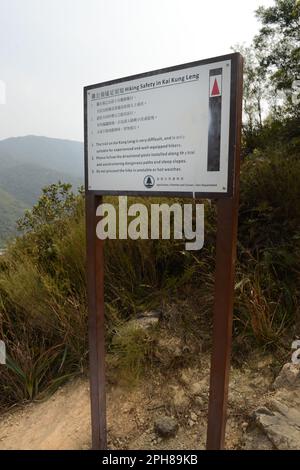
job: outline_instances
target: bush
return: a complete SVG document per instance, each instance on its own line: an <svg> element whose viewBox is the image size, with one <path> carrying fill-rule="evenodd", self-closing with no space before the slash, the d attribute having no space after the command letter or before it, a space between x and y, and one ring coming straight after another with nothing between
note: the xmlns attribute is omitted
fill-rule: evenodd
<svg viewBox="0 0 300 470"><path fill-rule="evenodd" d="M278 344L285 328L296 323L299 309L300 223L300 160L297 155L282 157L286 153L286 149L281 148L274 152L266 154L258 152L252 158L248 158L242 167L241 190L241 201L239 217L238 281L237 286L236 317L261 344Z"/></svg>
<svg viewBox="0 0 300 470"><path fill-rule="evenodd" d="M84 202L82 193L73 194L69 186L57 184L43 190L42 197L31 213L27 213L19 224L26 232L11 244L6 255L0 258L0 334L7 344L8 366L0 369L1 388L0 405L5 406L26 399L31 399L47 393L71 376L85 371L87 364L87 309L85 267L85 237ZM235 288L234 331L241 349L255 343L267 347L280 347L286 330L299 322L300 208L300 160L296 153L288 155L285 148L256 152L242 166L237 275ZM204 248L199 253L185 251L183 241L152 241L110 240L105 243L105 275L106 337L110 366L118 370L124 369L133 380L147 368L150 362L153 338L140 332L128 330L127 321L140 311L181 301L191 303L183 312L180 308L174 318L167 316L164 323L169 332L187 341L197 337L211 325L215 250L215 204L205 203L206 228Z"/></svg>
<svg viewBox="0 0 300 470"><path fill-rule="evenodd" d="M25 233L10 245L6 255L0 259L0 291L1 303L0 332L7 345L8 357L8 368L0 368L1 382L0 404L5 405L24 399L31 399L58 385L73 374L81 373L86 369L88 352L87 339L87 308L85 262L85 235L84 202L82 194L73 195L70 186L58 184L44 189L41 198L31 212L26 214L19 224ZM123 364L125 354L132 350L129 334L127 347L123 341L124 354L120 353L121 349L116 347L116 331L123 323L137 312L157 305L173 291L194 274L188 267L189 262L183 251L183 243L126 240L120 241L109 240L105 245L105 279L106 333L108 349L113 338L115 345L112 354ZM129 361L130 367L136 370L136 360Z"/></svg>

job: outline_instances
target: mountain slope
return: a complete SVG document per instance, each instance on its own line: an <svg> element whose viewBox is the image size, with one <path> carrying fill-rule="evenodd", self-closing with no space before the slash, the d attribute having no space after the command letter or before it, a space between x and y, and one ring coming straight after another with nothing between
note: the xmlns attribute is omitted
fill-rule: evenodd
<svg viewBox="0 0 300 470"><path fill-rule="evenodd" d="M0 219L1 223L0 228L0 242L8 238L11 234L15 232L16 228L16 220L21 217L23 213L26 208L26 205L20 201L19 201L0 187Z"/></svg>
<svg viewBox="0 0 300 470"><path fill-rule="evenodd" d="M42 166L56 171L66 173L78 177L82 177L83 173L83 143L81 142L29 135L29 136L11 138L0 141L0 160L4 159L9 160L10 158L14 161Z"/></svg>
<svg viewBox="0 0 300 470"><path fill-rule="evenodd" d="M10 236L15 234L15 221L22 216L24 209L29 208L37 201L43 187L60 181L71 183L76 190L83 182L83 143L79 142L35 136L27 136L7 139L0 141L0 245Z"/></svg>
<svg viewBox="0 0 300 470"><path fill-rule="evenodd" d="M71 183L76 189L82 182L80 178L47 168L38 165L27 163L22 164L17 164L0 172L0 187L12 195L18 200L23 202L27 207L31 207L37 199L43 187L59 181L60 180L67 183Z"/></svg>

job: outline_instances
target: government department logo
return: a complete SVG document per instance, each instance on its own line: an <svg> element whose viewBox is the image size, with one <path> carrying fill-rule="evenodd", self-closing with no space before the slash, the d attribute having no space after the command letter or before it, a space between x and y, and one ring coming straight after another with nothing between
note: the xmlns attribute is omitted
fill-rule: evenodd
<svg viewBox="0 0 300 470"><path fill-rule="evenodd" d="M149 175L147 175L144 179L144 186L147 188L152 188L154 186L155 182L155 180L153 176Z"/></svg>

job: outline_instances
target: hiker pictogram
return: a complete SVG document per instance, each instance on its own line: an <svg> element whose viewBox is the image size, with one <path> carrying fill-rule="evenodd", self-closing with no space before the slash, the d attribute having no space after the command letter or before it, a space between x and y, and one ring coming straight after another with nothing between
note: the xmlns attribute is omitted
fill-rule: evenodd
<svg viewBox="0 0 300 470"><path fill-rule="evenodd" d="M146 188L152 188L154 185L155 181L153 176L149 175L147 175L144 179L144 184Z"/></svg>

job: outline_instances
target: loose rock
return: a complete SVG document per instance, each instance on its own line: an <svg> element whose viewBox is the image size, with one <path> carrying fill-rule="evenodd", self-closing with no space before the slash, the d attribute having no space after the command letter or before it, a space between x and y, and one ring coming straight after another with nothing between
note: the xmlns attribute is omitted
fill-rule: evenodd
<svg viewBox="0 0 300 470"><path fill-rule="evenodd" d="M277 449L284 450L298 450L300 447L300 413L297 408L292 406L292 401L290 407L275 398L270 401L269 408L262 407L255 412L255 419L257 424L265 433L269 439Z"/></svg>
<svg viewBox="0 0 300 470"><path fill-rule="evenodd" d="M205 388L203 383L199 382L193 382L190 386L189 388L190 392L193 396L199 395L204 389Z"/></svg>
<svg viewBox="0 0 300 470"><path fill-rule="evenodd" d="M159 338L157 343L157 347L155 353L156 358L160 360L159 361L167 366L175 360L182 357L183 352L183 344L181 338L171 337L166 337L164 338Z"/></svg>
<svg viewBox="0 0 300 470"><path fill-rule="evenodd" d="M171 437L175 436L178 429L178 424L175 419L167 416L163 416L156 419L154 423L154 429L157 434L162 437Z"/></svg>
<svg viewBox="0 0 300 470"><path fill-rule="evenodd" d="M300 364L286 363L282 368L278 376L275 380L273 385L274 389L287 388L291 388L300 387Z"/></svg>
<svg viewBox="0 0 300 470"><path fill-rule="evenodd" d="M188 406L189 402L189 400L185 393L184 389L182 387L174 385L175 386L171 386L170 389L171 395L173 395L173 402L175 407L178 408L185 408Z"/></svg>

